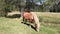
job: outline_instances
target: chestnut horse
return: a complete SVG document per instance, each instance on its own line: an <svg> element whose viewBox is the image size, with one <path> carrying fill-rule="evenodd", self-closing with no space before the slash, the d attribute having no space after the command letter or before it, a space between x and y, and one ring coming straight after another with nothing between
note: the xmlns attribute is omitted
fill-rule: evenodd
<svg viewBox="0 0 60 34"><path fill-rule="evenodd" d="M39 28L40 26L38 17L36 16L37 15L31 12L23 12L23 22L25 18L25 20L29 20L30 23L34 23L35 24L35 28L38 32L39 30Z"/></svg>

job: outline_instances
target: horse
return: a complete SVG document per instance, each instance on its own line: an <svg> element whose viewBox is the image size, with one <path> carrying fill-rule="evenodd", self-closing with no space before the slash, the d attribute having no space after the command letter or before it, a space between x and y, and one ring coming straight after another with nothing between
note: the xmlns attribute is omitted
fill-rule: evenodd
<svg viewBox="0 0 60 34"><path fill-rule="evenodd" d="M31 23L34 23L35 25L36 32L37 30L39 32L40 25L39 20L37 16L37 15L32 12L23 12L23 21L26 20L27 20Z"/></svg>

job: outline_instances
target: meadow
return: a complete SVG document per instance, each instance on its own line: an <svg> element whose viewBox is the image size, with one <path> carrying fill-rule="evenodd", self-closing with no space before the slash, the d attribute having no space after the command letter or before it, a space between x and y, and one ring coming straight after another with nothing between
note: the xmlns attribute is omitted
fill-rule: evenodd
<svg viewBox="0 0 60 34"><path fill-rule="evenodd" d="M32 28L28 27L26 24L20 23L23 21L19 18L18 17L20 16L15 17L17 16L12 16L15 14L19 14L19 12L11 12L13 13L8 13L8 16L10 17L0 17L0 34L60 34L60 13L56 13L44 12L33 12L36 13L39 19L41 25L40 26L40 30L41 31L37 32Z"/></svg>

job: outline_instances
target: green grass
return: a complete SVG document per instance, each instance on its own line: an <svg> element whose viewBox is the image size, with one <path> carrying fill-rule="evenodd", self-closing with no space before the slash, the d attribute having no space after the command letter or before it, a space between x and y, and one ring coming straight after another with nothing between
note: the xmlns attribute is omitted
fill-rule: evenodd
<svg viewBox="0 0 60 34"><path fill-rule="evenodd" d="M51 16L46 15L47 17L43 16L41 12L40 15L38 15L39 13L38 14L36 13L38 16L41 17L40 19L42 20L40 22L41 23L40 31L38 32L35 31L35 30L27 26L27 25L21 23L22 22L22 20L20 20L19 18L14 18L13 20L12 18L5 18L5 17L0 17L0 34L60 34L60 25L56 24L58 22L58 20L60 20L59 17L55 17L57 19L57 22L55 22L56 20L54 19L54 16L51 17ZM45 20L48 20L48 21L46 21L47 22L49 21L49 23L45 23ZM51 21L56 23L50 23ZM52 20L55 20L55 21ZM41 15L41 16L40 15ZM48 17L48 18L47 17ZM59 24L60 24L60 23Z"/></svg>

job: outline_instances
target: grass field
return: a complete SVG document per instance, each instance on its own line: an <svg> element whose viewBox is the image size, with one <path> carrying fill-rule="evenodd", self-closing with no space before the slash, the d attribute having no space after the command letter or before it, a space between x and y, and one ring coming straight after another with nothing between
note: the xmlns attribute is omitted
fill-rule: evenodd
<svg viewBox="0 0 60 34"><path fill-rule="evenodd" d="M0 34L60 34L60 13L45 13L39 12L35 12L39 18L41 25L40 30L41 31L37 32L32 28L28 27L26 24L20 23L23 21L19 19L21 18L17 18L18 16L14 18L15 17L11 18L13 17L4 18L6 17L0 17ZM20 13L10 13L8 15L18 14Z"/></svg>

